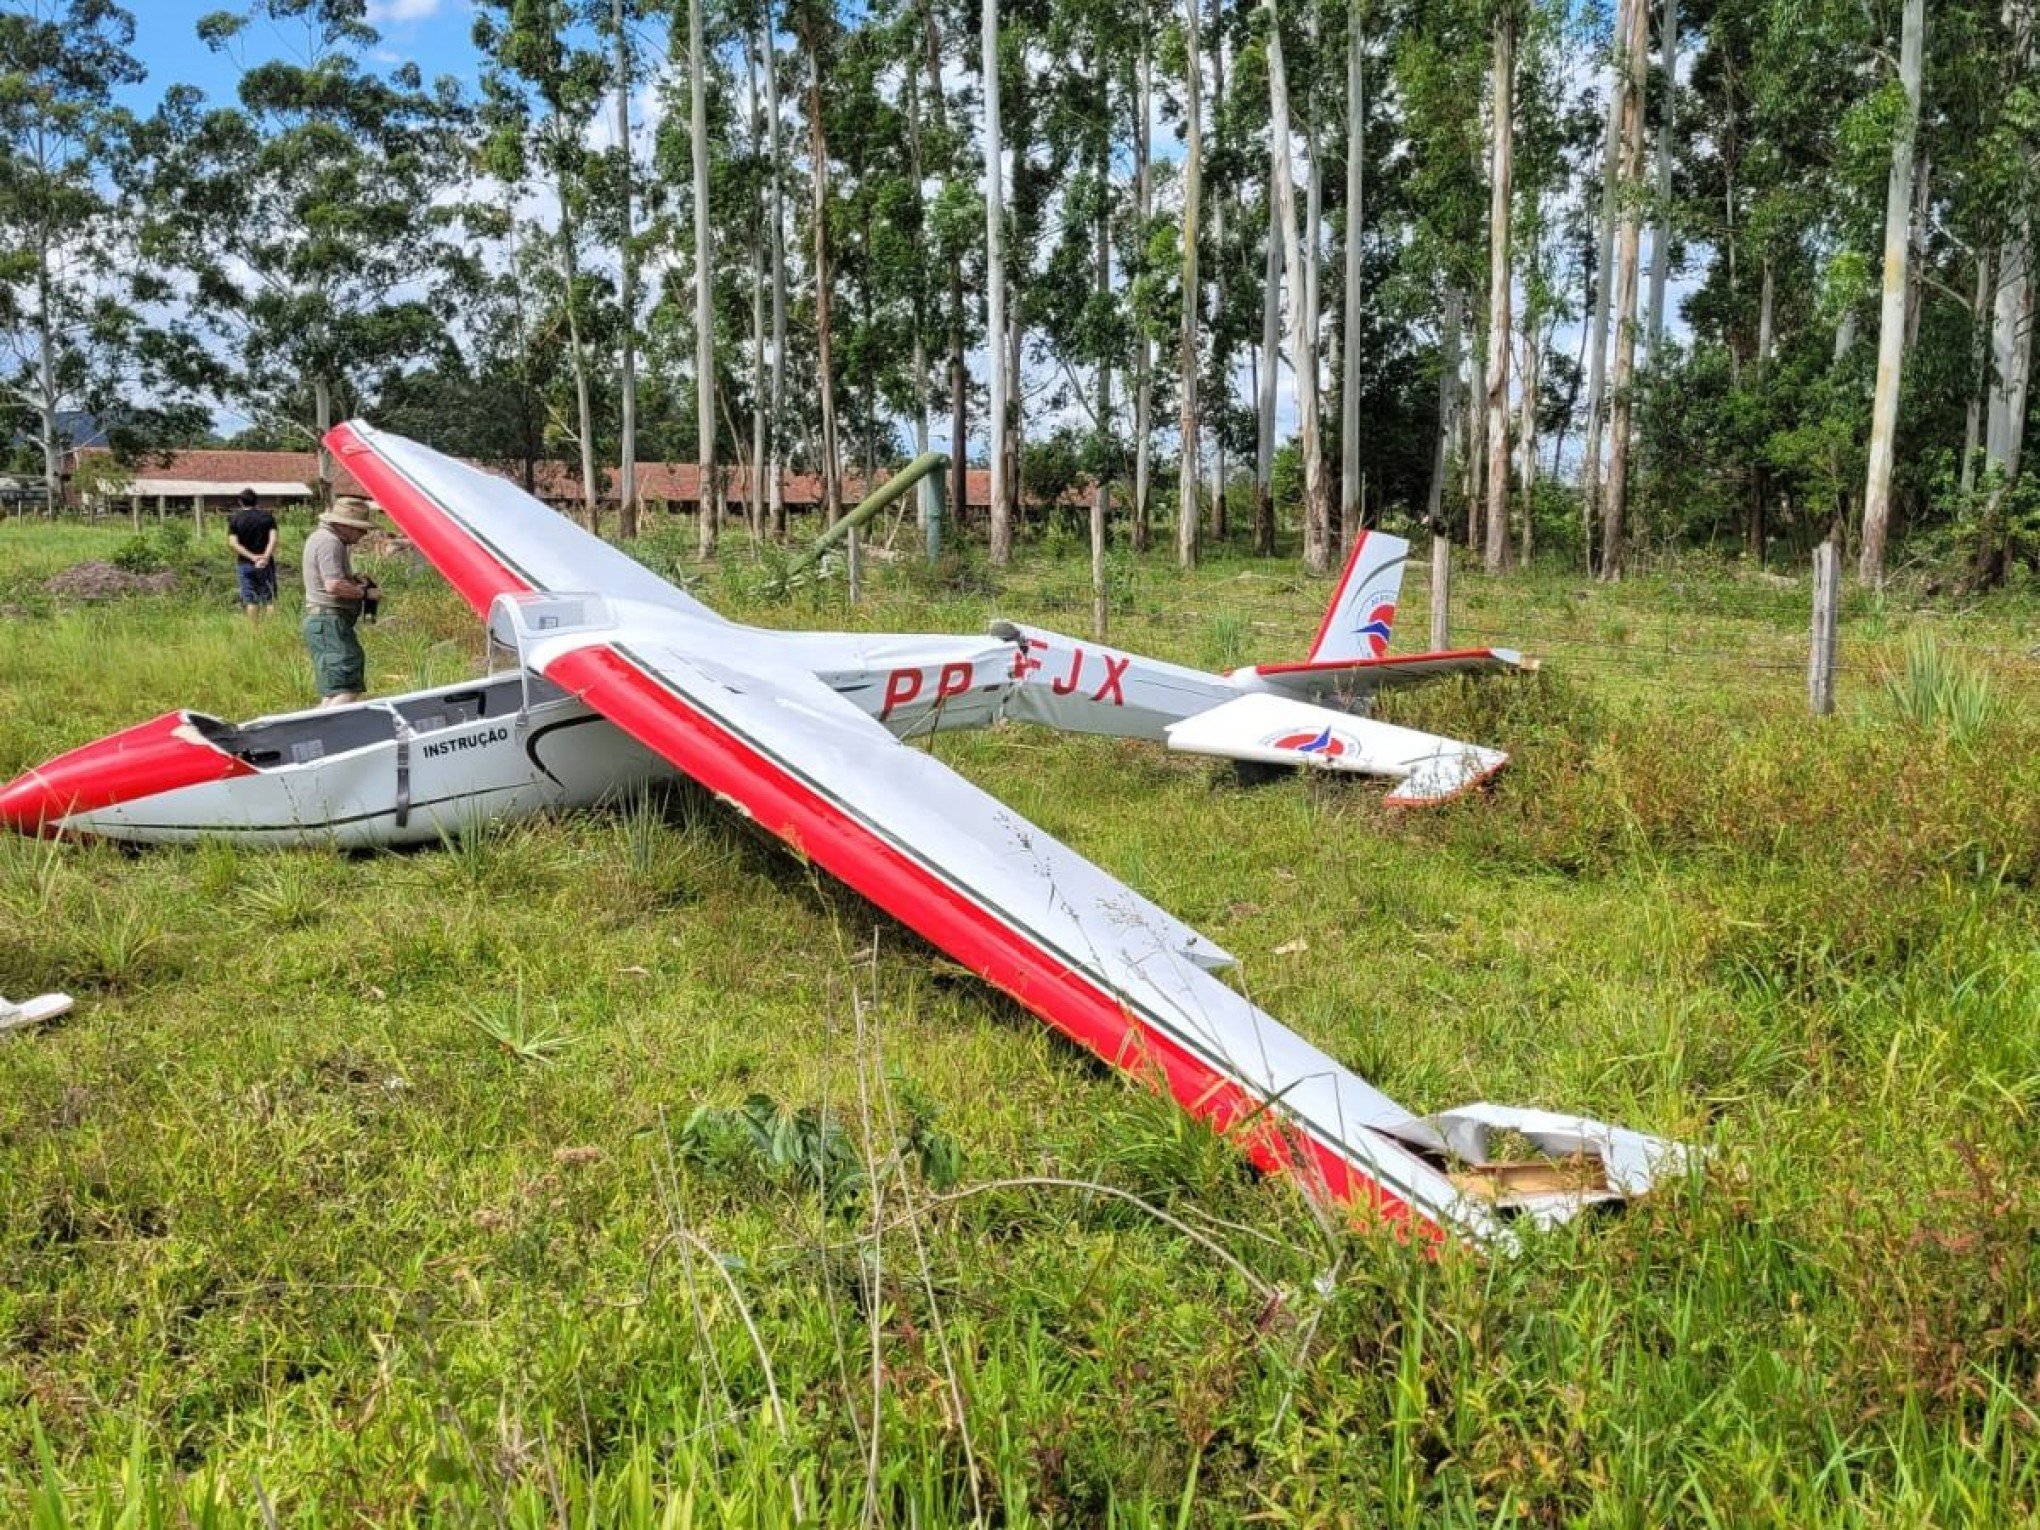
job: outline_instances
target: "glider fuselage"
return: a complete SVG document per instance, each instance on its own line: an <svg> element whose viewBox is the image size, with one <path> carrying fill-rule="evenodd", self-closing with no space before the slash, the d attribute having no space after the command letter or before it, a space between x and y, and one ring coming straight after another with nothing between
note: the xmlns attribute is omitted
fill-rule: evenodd
<svg viewBox="0 0 2040 1530"><path fill-rule="evenodd" d="M279 714L236 725L193 711L175 711L60 755L0 789L0 824L26 833L84 835L137 843L168 843L217 837L255 845L359 849L437 842L468 824L599 805L624 799L679 773L571 695L539 677L515 671L342 707ZM1071 731L1160 740L1165 727L1241 693L1229 679L1045 631L1002 624L993 637L790 632L699 621L673 613L674 634L711 659L734 641L807 671L903 739L1015 719Z"/></svg>

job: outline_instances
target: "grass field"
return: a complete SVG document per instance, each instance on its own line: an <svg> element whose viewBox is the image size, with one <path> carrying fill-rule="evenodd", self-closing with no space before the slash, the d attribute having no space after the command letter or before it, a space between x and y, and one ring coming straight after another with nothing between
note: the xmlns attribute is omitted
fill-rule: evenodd
<svg viewBox="0 0 2040 1530"><path fill-rule="evenodd" d="M1224 770L1147 746L1009 730L937 741L941 757L1238 954L1255 999L1416 1110L1486 1098L1573 1109L1708 1146L1708 1170L1624 1215L1530 1240L1516 1258L1418 1257L1386 1238L1323 1231L1294 1187L1247 1174L1231 1151L697 797L471 836L434 853L361 857L0 842L0 994L70 988L71 1019L0 1045L0 1520L35 1525L954 1525L1977 1525L2040 1515L2040 659L2040 598L2017 593L1975 606L1851 595L1838 716L1804 714L1805 584L1693 564L1601 589L1558 571L1457 583L1455 639L1511 641L1546 660L1534 680L1400 697L1392 713L1513 752L1493 794L1418 816L1383 809L1377 788L1299 780L1244 792ZM142 539L187 573L179 592L78 605L44 589L51 574L129 543L128 530L0 523L0 776L176 704L238 717L302 704L310 688L293 612L253 629L234 610L230 570ZM1050 553L1008 576L881 566L856 612L832 584L777 598L741 548L697 571L671 535L645 549L730 614L773 624L972 631L996 614L1082 631L1088 571ZM1211 666L1300 655L1327 592L1282 566L1223 559L1197 574L1116 562L1114 642ZM396 567L368 650L378 691L454 679L481 661L474 621L429 571ZM1422 572L1405 586L1399 648L1422 640Z"/></svg>

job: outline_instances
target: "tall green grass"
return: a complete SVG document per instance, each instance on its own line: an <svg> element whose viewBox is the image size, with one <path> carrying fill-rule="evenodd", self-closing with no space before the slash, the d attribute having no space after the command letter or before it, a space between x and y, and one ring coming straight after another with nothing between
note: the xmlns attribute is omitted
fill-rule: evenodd
<svg viewBox="0 0 2040 1530"><path fill-rule="evenodd" d="M1881 680L1893 614L1845 609L1842 712L1805 718L1797 673L1761 667L1803 640L1802 593L1691 564L1602 590L1551 572L1464 583L1463 619L1546 655L1533 683L1411 692L1388 711L1511 751L1493 795L1423 816L1388 812L1374 789L1304 778L1246 792L1224 771L1143 745L1015 731L934 740L937 754L1236 951L1254 997L1417 1110L1488 1097L1583 1110L1710 1146L1708 1169L1623 1215L1528 1239L1520 1257L1423 1259L1376 1235L1324 1231L1291 1186L1259 1180L1180 1112L1109 1073L698 794L366 857L0 843L0 993L71 987L77 1015L0 1049L0 1518L29 1525L1011 1525L2010 1524L2040 1515L2034 1444L2040 1393L2040 1198L2030 1172L2040 1088L2040 773L2029 609L2010 600L1939 622L2000 703L1967 734L1902 717ZM39 580L127 532L7 525L1 533L0 774L177 703L239 717L303 702L306 676L290 619L252 629L207 586L86 610L44 600ZM820 581L771 602L735 554L701 586L736 615L790 625L972 631L997 614L1083 631L1089 574L1081 557L991 572L875 565L862 610ZM1187 662L1295 657L1309 641L1324 591L1281 570L1223 560L1194 575L1124 559L1113 641ZM366 636L379 689L481 661L470 618L428 573L389 570L389 619Z"/></svg>

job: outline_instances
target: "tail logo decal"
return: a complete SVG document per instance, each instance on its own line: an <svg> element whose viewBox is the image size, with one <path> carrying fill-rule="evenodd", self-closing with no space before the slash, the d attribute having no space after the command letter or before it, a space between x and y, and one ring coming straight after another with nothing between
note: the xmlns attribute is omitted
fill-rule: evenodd
<svg viewBox="0 0 2040 1530"><path fill-rule="evenodd" d="M1379 658L1385 655L1390 643L1392 628L1397 606L1392 602L1375 605L1365 622L1355 628L1355 636L1365 643L1372 657Z"/></svg>
<svg viewBox="0 0 2040 1530"><path fill-rule="evenodd" d="M1263 740L1263 746L1307 756L1335 760L1348 752L1348 742L1327 727L1319 732L1288 732L1271 735Z"/></svg>

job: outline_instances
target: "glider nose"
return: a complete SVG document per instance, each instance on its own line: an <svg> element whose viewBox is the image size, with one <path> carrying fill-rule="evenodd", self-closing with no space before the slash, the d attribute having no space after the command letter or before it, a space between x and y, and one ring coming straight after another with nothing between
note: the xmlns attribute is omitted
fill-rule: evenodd
<svg viewBox="0 0 2040 1530"><path fill-rule="evenodd" d="M208 742L189 725L184 713L170 713L71 751L26 772L0 790L0 827L32 836L50 836L81 826L73 821L91 813L182 788L251 773L252 766Z"/></svg>
<svg viewBox="0 0 2040 1530"><path fill-rule="evenodd" d="M64 801L40 770L32 769L0 788L0 828L34 837L52 833L65 812Z"/></svg>

